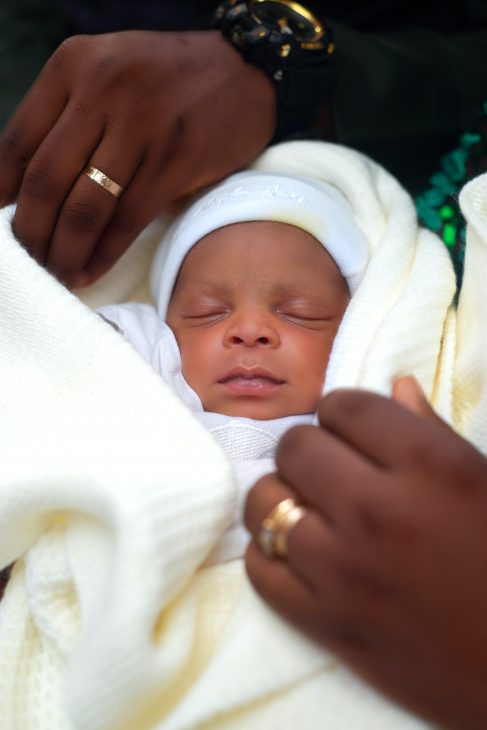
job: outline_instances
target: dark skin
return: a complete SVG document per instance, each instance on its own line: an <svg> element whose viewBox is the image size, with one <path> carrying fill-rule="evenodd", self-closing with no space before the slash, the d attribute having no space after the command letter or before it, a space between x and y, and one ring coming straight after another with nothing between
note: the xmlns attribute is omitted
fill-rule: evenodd
<svg viewBox="0 0 487 730"><path fill-rule="evenodd" d="M174 33L132 31L92 36L76 36L65 41L52 56L0 137L0 205L19 199L12 230L30 253L69 286L83 286L98 278L114 264L145 226L174 200L242 168L255 158L271 139L275 124L275 94L272 84L262 71L247 63L217 31ZM126 189L119 200L81 173L88 163L98 168Z"/></svg>
<svg viewBox="0 0 487 730"><path fill-rule="evenodd" d="M433 414L414 381L408 380L394 390L397 402L358 390L335 391L323 399L318 409L321 427L299 426L286 433L277 452L277 472L261 479L248 496L245 521L255 539L263 519L277 502L291 495L309 510L288 536L289 559L266 558L253 539L246 557L248 573L256 589L279 612L341 658L351 668L390 697L423 716L453 730L480 730L485 728L487 712L487 586L485 578L487 569L487 459Z"/></svg>

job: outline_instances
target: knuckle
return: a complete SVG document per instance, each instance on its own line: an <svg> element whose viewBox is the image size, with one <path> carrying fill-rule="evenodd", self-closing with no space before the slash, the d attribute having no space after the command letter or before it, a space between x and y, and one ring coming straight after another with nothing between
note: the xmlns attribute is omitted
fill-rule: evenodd
<svg viewBox="0 0 487 730"><path fill-rule="evenodd" d="M33 169L27 169L22 184L22 191L31 197L41 201L49 201L54 197L55 189L55 184L53 179L49 172L42 168L37 167Z"/></svg>
<svg viewBox="0 0 487 730"><path fill-rule="evenodd" d="M12 231L15 238L23 246L30 251L36 250L44 245L45 242L36 238L32 231L25 227L25 225L14 220L12 223Z"/></svg>
<svg viewBox="0 0 487 730"><path fill-rule="evenodd" d="M275 459L278 470L284 481L294 490L303 495L307 495L321 503L327 490L332 488L328 477L329 469L330 447L329 436L319 427L312 425L301 425L285 434L277 446Z"/></svg>
<svg viewBox="0 0 487 730"><path fill-rule="evenodd" d="M90 110L90 105L84 101L78 100L73 102L70 108L72 112L76 115L81 115L86 116Z"/></svg>
<svg viewBox="0 0 487 730"><path fill-rule="evenodd" d="M139 217L134 209L130 206L119 205L115 210L112 218L110 224L113 232L127 240L133 241L142 229L143 225L140 221Z"/></svg>
<svg viewBox="0 0 487 730"><path fill-rule="evenodd" d="M442 443L442 449L438 448L434 450L435 456L434 466L436 470L443 474L445 483L456 489L475 492L480 484L483 492L484 489L486 473L483 457L469 444L456 436L448 445L446 449L446 444ZM480 480L478 478L479 474L478 469L479 461L482 461L482 471Z"/></svg>
<svg viewBox="0 0 487 730"><path fill-rule="evenodd" d="M55 51L51 57L52 64L60 70L64 70L66 61L72 57L84 52L89 41L89 37L81 34L77 34L64 39Z"/></svg>
<svg viewBox="0 0 487 730"><path fill-rule="evenodd" d="M276 461L279 465L280 461L288 455L296 452L303 453L307 451L309 444L310 429L314 429L316 427L302 424L304 425L296 425L285 432L278 445L276 455Z"/></svg>
<svg viewBox="0 0 487 730"><path fill-rule="evenodd" d="M347 561L342 561L336 568L336 579L344 588L344 592L350 594L351 591L355 596L360 596L361 600L374 602L388 600L392 595L392 589L388 582L382 577L376 574L373 570L365 568L362 564L358 564ZM366 604L362 604L363 609Z"/></svg>
<svg viewBox="0 0 487 730"><path fill-rule="evenodd" d="M108 53L103 53L95 60L93 71L93 76L95 79L106 80L115 82L119 79L118 69L120 64L119 60L115 55Z"/></svg>
<svg viewBox="0 0 487 730"><path fill-rule="evenodd" d="M194 140L191 135L187 134L188 126L186 121L182 116L178 116L171 127L167 128L161 138L162 141L158 148L153 152L152 161L154 172L157 177L164 177L167 173L167 166L171 161L175 154L181 153L181 159L180 164L187 168L187 174L195 174L191 171L195 166L194 161L198 150L195 149Z"/></svg>
<svg viewBox="0 0 487 730"><path fill-rule="evenodd" d="M446 443L444 428L436 427L430 430L429 437L421 438L419 434L409 444L409 462L419 473L432 476L437 475L449 482L454 482L459 474L465 473L465 469L468 464L468 457L465 453L464 443L455 439L449 439Z"/></svg>
<svg viewBox="0 0 487 730"><path fill-rule="evenodd" d="M17 154L20 147L20 134L14 130L9 130L3 134L0 139L0 156L3 161L9 161L13 156Z"/></svg>
<svg viewBox="0 0 487 730"><path fill-rule="evenodd" d="M404 496L403 488L392 494L388 488L392 485L384 483L379 496L374 497L366 493L362 493L355 498L350 506L351 523L354 534L362 539L365 550L373 544L382 546L382 550L387 545L389 550L394 545L412 545L416 540L421 529L421 523L411 514L411 504L408 496L409 489Z"/></svg>
<svg viewBox="0 0 487 730"><path fill-rule="evenodd" d="M363 531L370 535L377 535L382 533L387 522L385 518L384 511L380 504L364 495L356 499L353 509L355 520L360 526Z"/></svg>
<svg viewBox="0 0 487 730"><path fill-rule="evenodd" d="M22 133L16 129L9 129L4 132L0 138L0 160L6 163L13 164L19 164L22 168L26 167L33 155L33 150L25 146Z"/></svg>
<svg viewBox="0 0 487 730"><path fill-rule="evenodd" d="M341 413L348 418L352 419L361 415L368 407L372 399L377 399L381 397L370 393L354 389L337 389L326 395L319 404L319 413L320 417L330 413Z"/></svg>
<svg viewBox="0 0 487 730"><path fill-rule="evenodd" d="M97 207L90 203L80 201L66 204L63 211L63 221L67 228L76 234L88 234L98 231L101 225L102 213Z"/></svg>

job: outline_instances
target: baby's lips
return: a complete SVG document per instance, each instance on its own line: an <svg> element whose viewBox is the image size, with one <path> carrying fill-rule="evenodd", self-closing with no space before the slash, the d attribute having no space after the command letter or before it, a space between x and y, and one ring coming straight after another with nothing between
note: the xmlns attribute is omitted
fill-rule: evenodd
<svg viewBox="0 0 487 730"><path fill-rule="evenodd" d="M218 380L219 383L226 383L233 379L250 380L248 381L259 379L277 385L282 385L285 381L275 375L270 371L264 368L258 367L234 367Z"/></svg>

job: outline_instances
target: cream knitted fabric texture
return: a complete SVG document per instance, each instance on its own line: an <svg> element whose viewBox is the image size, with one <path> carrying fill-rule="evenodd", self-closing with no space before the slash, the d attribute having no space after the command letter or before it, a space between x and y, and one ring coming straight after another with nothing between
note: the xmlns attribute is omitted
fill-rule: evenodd
<svg viewBox="0 0 487 730"><path fill-rule="evenodd" d="M328 654L307 641L273 614L250 589L241 560L208 568L199 568L233 518L235 492L230 465L216 443L135 351L117 333L38 266L13 239L10 229L11 209L0 211L0 568L16 560L16 566L0 608L0 730L153 730L278 728L282 730L418 730L426 725L366 688ZM487 330L485 300L486 180L471 182L461 197L470 224L466 282L458 316L450 308L455 280L446 254L436 237L418 230L412 201L386 172L360 154L332 145L297 141L271 148L256 162L256 169L311 175L337 186L349 201L370 246L369 264L339 330L330 362L326 387L361 386L388 394L392 376L413 372L444 415L485 450L485 386L481 360ZM147 271L142 264L136 278L132 266L122 261L105 296L103 280L82 295L95 306L125 299L144 284ZM142 239L141 260L148 261L157 226Z"/></svg>

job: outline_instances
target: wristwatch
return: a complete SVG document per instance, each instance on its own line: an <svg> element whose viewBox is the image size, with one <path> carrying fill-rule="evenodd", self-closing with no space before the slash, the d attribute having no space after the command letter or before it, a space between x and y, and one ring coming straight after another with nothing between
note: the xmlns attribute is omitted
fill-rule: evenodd
<svg viewBox="0 0 487 730"><path fill-rule="evenodd" d="M213 27L221 29L224 36L242 55L245 60L261 68L273 82L276 92L276 129L272 142L293 138L315 136L312 130L319 117L321 106L330 99L332 91L335 47L331 29L323 24L312 12L302 5L290 0L227 0L218 6L213 19Z"/></svg>

